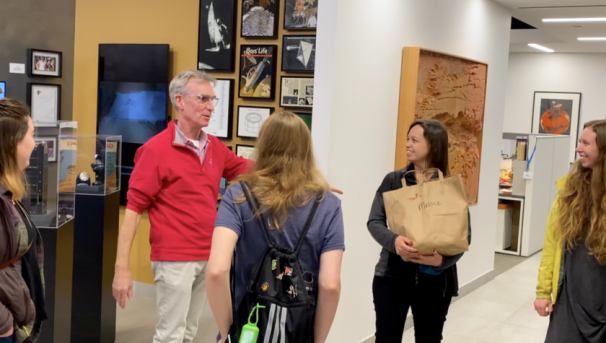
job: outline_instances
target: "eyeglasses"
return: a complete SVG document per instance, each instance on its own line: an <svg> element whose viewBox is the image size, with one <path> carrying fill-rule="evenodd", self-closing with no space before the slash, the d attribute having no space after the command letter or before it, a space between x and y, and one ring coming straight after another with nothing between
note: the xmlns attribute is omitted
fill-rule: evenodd
<svg viewBox="0 0 606 343"><path fill-rule="evenodd" d="M196 95L196 97L201 104L206 104L210 101L212 101L213 105L213 106L217 106L219 102L219 98L215 97L211 97L207 95Z"/></svg>

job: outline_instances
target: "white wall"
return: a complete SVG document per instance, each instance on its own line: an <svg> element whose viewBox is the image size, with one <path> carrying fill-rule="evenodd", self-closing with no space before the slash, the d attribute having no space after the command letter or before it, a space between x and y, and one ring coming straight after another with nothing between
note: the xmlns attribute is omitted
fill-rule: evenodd
<svg viewBox="0 0 606 343"><path fill-rule="evenodd" d="M606 119L606 54L512 53L510 53L504 123L504 131L528 133L531 129L534 91L563 92L582 92L579 125L579 131L582 130L583 124L588 121L598 119ZM572 144L576 144L573 139Z"/></svg>
<svg viewBox="0 0 606 343"><path fill-rule="evenodd" d="M314 117L312 130L320 165L332 185L343 190L342 201L346 231L346 251L343 269L342 296L338 313L329 342L359 342L373 335L375 320L371 284L380 248L367 231L366 224L371 204L377 189L386 174L393 170L395 151L397 114L402 48L406 46L417 46L468 57L489 63L489 69L480 185L479 204L471 209L472 223L474 229L471 250L458 265L461 286L493 270L497 199L497 180L499 169L509 43L510 11L493 1L485 0L378 0L371 2L364 0L335 0L319 2L321 14L318 31L318 46L316 60Z"/></svg>

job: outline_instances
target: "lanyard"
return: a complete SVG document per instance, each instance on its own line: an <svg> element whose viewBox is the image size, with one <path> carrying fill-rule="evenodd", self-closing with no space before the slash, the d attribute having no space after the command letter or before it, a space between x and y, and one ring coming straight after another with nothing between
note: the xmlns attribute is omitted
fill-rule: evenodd
<svg viewBox="0 0 606 343"><path fill-rule="evenodd" d="M536 151L537 143L536 141L535 144L535 145L532 153L530 157L527 162L527 166L526 171L529 171L530 165L532 161Z"/></svg>

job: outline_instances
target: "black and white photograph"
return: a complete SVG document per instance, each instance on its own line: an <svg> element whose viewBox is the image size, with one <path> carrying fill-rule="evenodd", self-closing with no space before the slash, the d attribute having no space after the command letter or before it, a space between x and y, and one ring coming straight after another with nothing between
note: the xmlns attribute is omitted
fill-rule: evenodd
<svg viewBox="0 0 606 343"><path fill-rule="evenodd" d="M255 161L256 157L256 149L254 146L237 144L236 147L236 155L240 157L243 157L247 159Z"/></svg>
<svg viewBox="0 0 606 343"><path fill-rule="evenodd" d="M61 93L61 85L55 84L48 84L28 83L27 87L27 102L31 109L31 115L33 123L52 123L57 121L60 117Z"/></svg>
<svg viewBox="0 0 606 343"><path fill-rule="evenodd" d="M200 0L199 32L198 53L198 70L207 70L231 72L235 70L235 32L236 24L236 0Z"/></svg>
<svg viewBox="0 0 606 343"><path fill-rule="evenodd" d="M287 72L314 72L315 68L316 40L316 36L306 36L286 35L283 37L282 54L282 71Z"/></svg>
<svg viewBox="0 0 606 343"><path fill-rule="evenodd" d="M208 126L202 129L207 133L221 139L231 139L232 131L232 124L233 102L234 80L230 79L217 79L217 83L214 87L215 95L218 100L218 102L213 112Z"/></svg>
<svg viewBox="0 0 606 343"><path fill-rule="evenodd" d="M307 108L313 108L314 78L310 77L287 77L283 76L281 79L281 83L280 106L284 107Z"/></svg>
<svg viewBox="0 0 606 343"><path fill-rule="evenodd" d="M284 17L284 29L289 30L316 30L317 25L318 7L318 0L285 0Z"/></svg>
<svg viewBox="0 0 606 343"><path fill-rule="evenodd" d="M62 52L32 49L28 49L28 72L29 76L62 77Z"/></svg>
<svg viewBox="0 0 606 343"><path fill-rule="evenodd" d="M238 106L238 119L237 136L243 138L257 138L259 134L262 125L269 117L274 110L274 108L264 107Z"/></svg>
<svg viewBox="0 0 606 343"><path fill-rule="evenodd" d="M276 55L277 45L241 45L240 70L239 97L244 98L267 99L274 99L274 94L276 59Z"/></svg>
<svg viewBox="0 0 606 343"><path fill-rule="evenodd" d="M57 138L55 137L34 137L35 142L42 143L40 142L44 142L47 144L48 154L48 161L51 162L56 162L56 152Z"/></svg>
<svg viewBox="0 0 606 343"><path fill-rule="evenodd" d="M278 29L278 0L243 0L242 16L241 21L242 25L241 34L242 37L251 38L276 38Z"/></svg>

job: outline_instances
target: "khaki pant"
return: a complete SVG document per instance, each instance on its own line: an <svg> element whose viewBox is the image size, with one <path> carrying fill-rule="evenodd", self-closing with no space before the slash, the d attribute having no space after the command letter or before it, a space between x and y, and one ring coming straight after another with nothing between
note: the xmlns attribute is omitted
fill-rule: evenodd
<svg viewBox="0 0 606 343"><path fill-rule="evenodd" d="M195 262L152 262L152 268L156 284L157 302L159 317L153 343L192 343L198 328L198 322L207 300L205 281L205 276L207 261L197 261Z"/></svg>

